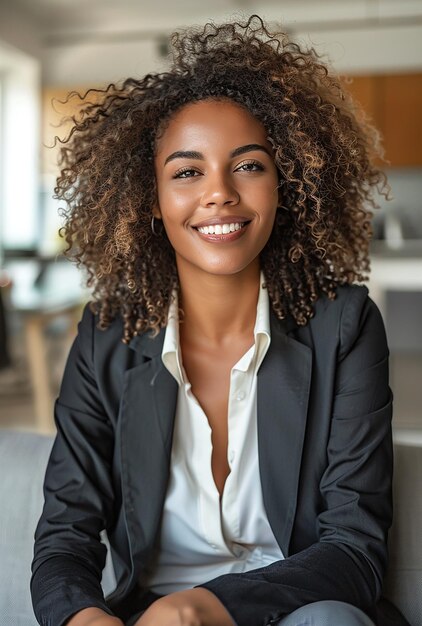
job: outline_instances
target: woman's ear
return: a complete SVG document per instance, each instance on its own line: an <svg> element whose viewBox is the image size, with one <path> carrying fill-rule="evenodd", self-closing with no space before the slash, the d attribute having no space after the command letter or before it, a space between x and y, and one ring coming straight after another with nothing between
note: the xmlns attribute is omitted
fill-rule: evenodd
<svg viewBox="0 0 422 626"><path fill-rule="evenodd" d="M159 205L154 205L153 209L152 210L152 214L154 218L158 219L162 219L161 211L160 210L158 206Z"/></svg>

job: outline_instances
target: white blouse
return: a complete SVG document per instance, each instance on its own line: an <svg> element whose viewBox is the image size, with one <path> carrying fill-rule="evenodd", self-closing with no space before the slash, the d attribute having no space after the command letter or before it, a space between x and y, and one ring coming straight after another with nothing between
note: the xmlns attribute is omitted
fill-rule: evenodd
<svg viewBox="0 0 422 626"><path fill-rule="evenodd" d="M178 304L176 299L170 307L162 353L162 361L179 385L171 458L170 477L164 505L159 550L156 563L148 579L141 581L158 594L166 594L193 587L225 573L242 572L264 566L284 558L269 524L264 507L259 474L257 436L257 372L270 344L269 302L267 291L262 286L264 278L262 274L254 331L255 343L231 369L228 411L228 460L230 471L225 483L221 500L212 475L211 460L212 451L211 430L206 415L193 394L183 367L179 341Z"/></svg>

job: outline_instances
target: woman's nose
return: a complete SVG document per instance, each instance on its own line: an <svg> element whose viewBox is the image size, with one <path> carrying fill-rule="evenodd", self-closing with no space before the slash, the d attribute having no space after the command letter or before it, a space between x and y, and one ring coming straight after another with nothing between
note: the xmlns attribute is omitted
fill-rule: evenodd
<svg viewBox="0 0 422 626"><path fill-rule="evenodd" d="M203 192L201 204L205 207L217 205L220 206L237 204L239 200L239 194L232 181L227 176L222 173L209 175L205 179L205 187Z"/></svg>

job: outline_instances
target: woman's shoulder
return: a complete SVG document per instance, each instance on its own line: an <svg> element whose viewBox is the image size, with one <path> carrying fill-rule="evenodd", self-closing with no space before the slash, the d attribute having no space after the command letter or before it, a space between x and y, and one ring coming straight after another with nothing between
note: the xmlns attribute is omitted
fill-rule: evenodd
<svg viewBox="0 0 422 626"><path fill-rule="evenodd" d="M318 299L314 307L314 314L309 323L312 334L323 334L327 336L337 336L340 347L340 352L345 351L361 336L365 334L377 335L381 341L385 341L385 332L383 320L378 307L370 297L366 285L340 285L336 291L336 297L332 300L325 295Z"/></svg>
<svg viewBox="0 0 422 626"><path fill-rule="evenodd" d="M332 345L341 353L353 344L360 335L370 329L382 334L385 332L381 315L376 305L369 296L368 288L363 285L352 284L354 285L342 285L337 287L334 298L330 298L324 294L317 299L313 306L313 314L306 325L302 326L297 325L293 317L288 317L282 325L289 336L312 348L326 350Z"/></svg>
<svg viewBox="0 0 422 626"><path fill-rule="evenodd" d="M109 337L116 335L122 335L123 325L123 321L121 316L118 312L112 319L106 329L100 329L99 324L99 315L96 311L96 307L94 301L88 301L83 307L81 319L79 323L79 330L86 333L88 332L95 336L97 331L103 334L108 334Z"/></svg>
<svg viewBox="0 0 422 626"><path fill-rule="evenodd" d="M377 309L376 304L370 299L368 288L364 285L349 284L345 285L341 285L336 288L334 300L324 294L319 297L314 305L314 314L311 320L314 324L325 323L325 319L332 319L336 318L344 322L346 319L359 317L368 310Z"/></svg>
<svg viewBox="0 0 422 626"><path fill-rule="evenodd" d="M128 352L129 346L123 343L123 320L120 314L116 315L105 328L101 328L99 324L99 315L95 310L95 304L91 301L86 303L83 310L81 319L78 325L78 336L80 341L91 348L93 354L104 353L109 353L113 351L124 352Z"/></svg>
<svg viewBox="0 0 422 626"><path fill-rule="evenodd" d="M119 312L113 317L105 328L100 326L100 317L92 303L88 302L85 306L79 326L78 336L80 341L90 348L92 360L97 363L106 363L110 366L116 365L126 367L134 363L138 363L160 352L162 345L163 333L154 334L150 331L134 335L128 342L124 342L124 321L122 316Z"/></svg>
<svg viewBox="0 0 422 626"><path fill-rule="evenodd" d="M331 308L339 313L350 306L355 308L364 306L367 302L369 298L369 293L368 289L365 285L351 284L347 284L337 286L334 299L330 299L326 294L322 294L315 303L315 313Z"/></svg>

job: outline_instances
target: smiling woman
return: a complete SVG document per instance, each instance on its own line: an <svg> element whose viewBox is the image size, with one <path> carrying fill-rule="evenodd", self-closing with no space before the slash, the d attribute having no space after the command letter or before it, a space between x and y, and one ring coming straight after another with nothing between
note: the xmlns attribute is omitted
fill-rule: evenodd
<svg viewBox="0 0 422 626"><path fill-rule="evenodd" d="M171 71L161 74L150 74L141 80L127 79L121 86L109 85L101 98L95 89L95 102L89 102L90 91L83 97L86 102L61 152L62 173L57 182L56 195L68 204L63 232L70 247L69 252L88 269L101 325L104 329L119 312L124 320L124 338L127 343L137 333L150 329L157 331L166 325L168 306L173 288L178 284L173 250L164 231L159 239L151 236L151 216L156 197L154 161L157 139L175 114L187 104L203 100L228 98L245 109L264 126L273 150L280 193L274 231L261 257L273 309L280 320L290 313L299 324L305 324L312 314L312 304L321 293L334 298L336 285L363 279L369 269L370 207L376 186L382 187L385 176L371 164L371 157L378 147L377 133L371 128L355 121L353 103L335 76L331 76L312 50L302 50L283 33L270 35L257 17L243 26L235 23L178 33L173 36L173 65Z"/></svg>
<svg viewBox="0 0 422 626"><path fill-rule="evenodd" d="M157 205L153 211L154 216L163 219L166 233L174 250L180 283L209 280L212 274L236 276L239 281L239 274L253 273L253 284L257 284L259 272L259 256L272 233L278 202L278 177L272 148L265 129L247 110L229 100L206 100L185 107L173 117L157 144L155 167L157 186Z"/></svg>
<svg viewBox="0 0 422 626"><path fill-rule="evenodd" d="M282 34L271 34L256 15L244 23L211 24L173 36L173 64L168 72L109 86L96 104L87 102L62 148L62 171L55 191L67 204L64 232L71 256L88 269L94 302L86 307L67 365L55 413L58 431L45 478L45 506L37 529L31 586L35 613L41 625L213 626L312 625L372 626L376 624L387 557L387 534L391 521L391 394L388 384L388 350L381 316L360 282L369 268L370 212L374 191L385 179L370 161L376 132L355 119L353 104L312 50L303 50ZM104 599L100 584L106 553L99 534L106 529L118 583L114 592ZM391 608L394 626L407 623Z"/></svg>

